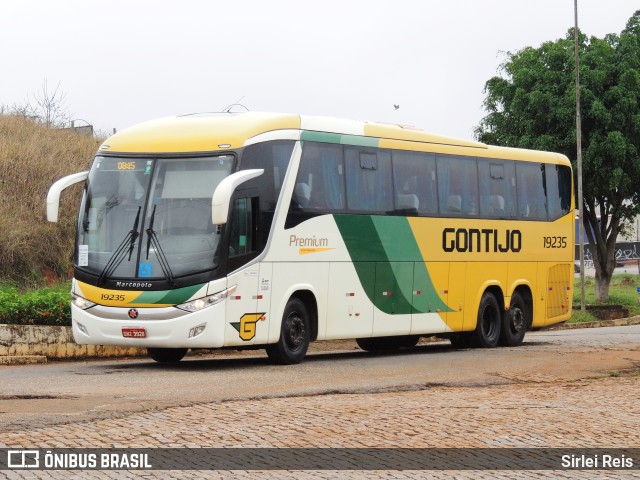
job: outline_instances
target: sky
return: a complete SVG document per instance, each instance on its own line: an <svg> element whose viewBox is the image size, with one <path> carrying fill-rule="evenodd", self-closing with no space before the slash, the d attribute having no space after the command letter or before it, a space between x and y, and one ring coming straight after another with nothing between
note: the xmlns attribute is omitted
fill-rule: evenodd
<svg viewBox="0 0 640 480"><path fill-rule="evenodd" d="M63 105L78 125L85 121L107 134L153 118L199 112L221 111L236 102L253 111L284 112L413 125L434 133L470 139L483 116L484 82L498 74L506 53L565 37L574 22L574 0L306 0L0 0L0 106L24 105L47 84L50 92L58 86L64 97ZM640 8L639 0L578 0L578 19L581 32L598 37L622 31L631 15Z"/></svg>

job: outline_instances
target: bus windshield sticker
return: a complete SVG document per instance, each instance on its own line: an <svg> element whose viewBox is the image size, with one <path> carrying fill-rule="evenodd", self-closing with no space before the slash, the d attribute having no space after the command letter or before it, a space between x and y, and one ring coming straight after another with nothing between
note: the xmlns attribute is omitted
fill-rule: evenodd
<svg viewBox="0 0 640 480"><path fill-rule="evenodd" d="M147 278L152 276L152 264L148 262L140 262L139 267L138 276L140 277Z"/></svg>
<svg viewBox="0 0 640 480"><path fill-rule="evenodd" d="M88 264L89 254L88 256L89 246L87 245L79 245L78 248L78 266L88 266Z"/></svg>

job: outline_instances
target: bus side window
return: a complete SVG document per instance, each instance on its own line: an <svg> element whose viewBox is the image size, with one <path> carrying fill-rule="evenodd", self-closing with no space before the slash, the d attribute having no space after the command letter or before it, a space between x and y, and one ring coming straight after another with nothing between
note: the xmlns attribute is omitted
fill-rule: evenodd
<svg viewBox="0 0 640 480"><path fill-rule="evenodd" d="M233 205L233 211L230 224L229 249L229 257L230 259L251 254L256 252L257 208L257 197L247 198L236 198Z"/></svg>
<svg viewBox="0 0 640 480"><path fill-rule="evenodd" d="M388 212L393 210L393 191L391 167L391 155L387 150L353 147L345 147L345 157L347 192L347 206L350 211L373 212Z"/></svg>
<svg viewBox="0 0 640 480"><path fill-rule="evenodd" d="M569 213L571 200L571 172L569 167L558 165L546 165L545 171L546 175L546 188L549 216L549 220L555 220Z"/></svg>
<svg viewBox="0 0 640 480"><path fill-rule="evenodd" d="M436 159L439 188L439 200L440 212L444 217L448 214L455 216L478 216L479 212L478 199L478 173L476 157L467 157L438 154Z"/></svg>
<svg viewBox="0 0 640 480"><path fill-rule="evenodd" d="M520 162L516 164L518 212L519 218L531 220L547 220L547 215L546 198L544 186L544 167L541 163L525 162Z"/></svg>
<svg viewBox="0 0 640 480"><path fill-rule="evenodd" d="M292 199L292 206L311 212L322 211L341 211L344 207L342 155L342 149L341 145L325 144L318 144L311 142L305 142L300 165Z"/></svg>
<svg viewBox="0 0 640 480"><path fill-rule="evenodd" d="M514 162L502 160L484 159L478 158L480 206L482 215L491 218L511 218L515 217L515 168Z"/></svg>
<svg viewBox="0 0 640 480"><path fill-rule="evenodd" d="M415 214L430 216L437 215L438 210L437 201L437 186L435 160L435 154L405 151L393 151L392 156L395 199L395 210L402 214L417 215Z"/></svg>

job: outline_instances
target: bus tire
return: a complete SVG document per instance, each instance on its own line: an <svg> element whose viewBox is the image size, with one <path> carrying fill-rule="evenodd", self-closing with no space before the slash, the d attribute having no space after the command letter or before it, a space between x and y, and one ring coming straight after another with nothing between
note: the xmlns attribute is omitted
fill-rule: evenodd
<svg viewBox="0 0 640 480"><path fill-rule="evenodd" d="M362 350L370 352L392 351L404 348L411 348L418 344L420 337L419 335L404 335L400 336L381 337L365 338L359 338L355 341Z"/></svg>
<svg viewBox="0 0 640 480"><path fill-rule="evenodd" d="M149 356L154 360L158 362L165 363L172 363L179 362L186 354L188 350L187 348L148 348L147 351Z"/></svg>
<svg viewBox="0 0 640 480"><path fill-rule="evenodd" d="M272 362L283 365L294 364L300 363L304 358L308 349L310 341L310 324L308 311L304 303L299 298L291 298L288 302L285 308L282 319L280 337L277 343L266 346L267 355Z"/></svg>
<svg viewBox="0 0 640 480"><path fill-rule="evenodd" d="M501 330L499 344L503 346L517 346L522 344L526 332L529 315L527 305L521 293L515 292L511 298L509 311L505 312Z"/></svg>
<svg viewBox="0 0 640 480"><path fill-rule="evenodd" d="M500 336L502 321L502 316L499 304L494 294L490 292L485 292L482 297L478 311L477 324L473 337L473 342L475 346L483 348L492 348L497 346Z"/></svg>

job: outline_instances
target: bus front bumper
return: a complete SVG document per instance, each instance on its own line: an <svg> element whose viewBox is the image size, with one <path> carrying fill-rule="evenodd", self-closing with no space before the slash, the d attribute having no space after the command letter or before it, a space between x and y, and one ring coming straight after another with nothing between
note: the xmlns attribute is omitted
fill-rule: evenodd
<svg viewBox="0 0 640 480"><path fill-rule="evenodd" d="M84 310L72 304L71 308L73 337L76 343L80 344L167 348L218 348L224 345L225 319L225 301L196 312L187 312L173 307L151 308L129 308L97 306Z"/></svg>

